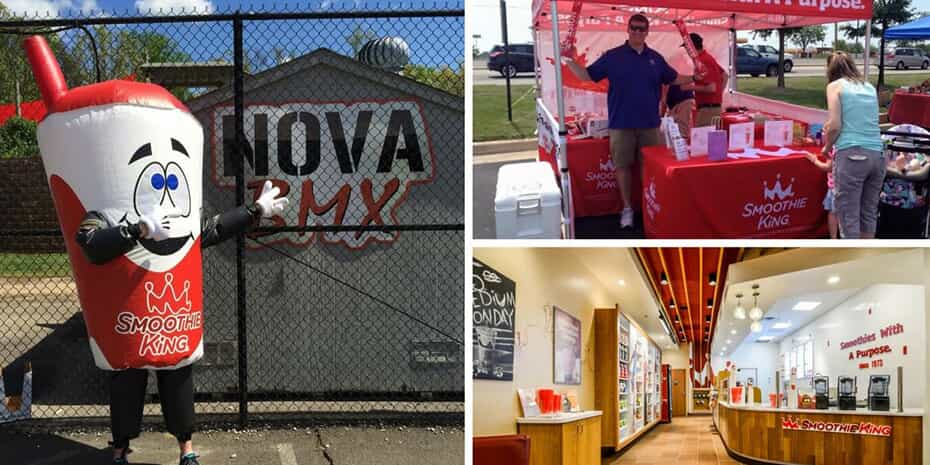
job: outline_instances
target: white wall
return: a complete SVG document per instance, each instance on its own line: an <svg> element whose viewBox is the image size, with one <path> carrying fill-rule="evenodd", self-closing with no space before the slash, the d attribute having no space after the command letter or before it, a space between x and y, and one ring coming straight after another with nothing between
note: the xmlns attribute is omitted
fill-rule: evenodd
<svg viewBox="0 0 930 465"><path fill-rule="evenodd" d="M727 367L726 362L728 361L735 365L737 369L744 368L755 368L757 373L756 386L762 390L763 402L767 402L768 394L775 392L775 372L777 368L778 352L778 345L770 343L758 343L748 340L743 343L727 357L721 357L717 355L712 355L712 366L717 373ZM756 377L754 373L745 371L740 373L735 372L731 373L730 386L735 385L735 381L752 377Z"/></svg>
<svg viewBox="0 0 930 465"><path fill-rule="evenodd" d="M544 387L576 391L581 410L594 410L595 376L593 314L595 308L609 308L616 304L598 279L577 261L566 256L562 249L528 248L475 248L473 256L516 282L516 316L517 345L515 349L513 382L473 379L473 435L478 436L516 433L515 419L522 414L516 392L518 388L534 389ZM553 385L553 348L552 309L553 304L582 320L582 385Z"/></svg>
<svg viewBox="0 0 930 465"><path fill-rule="evenodd" d="M831 390L835 388L838 375L857 376L858 398L866 399L870 374L887 374L892 376L891 389L891 408L897 408L897 366L904 366L904 408L923 408L927 369L924 358L926 341L924 291L923 286L907 285L880 284L871 286L858 293L781 342L781 352L790 351L793 345L792 339L810 337L814 340L814 370L817 375L829 376ZM851 352L889 345L893 351L870 358L849 358ZM874 332L876 340L842 349L840 344ZM904 326L904 333L882 338L879 330L898 323ZM880 359L884 362L882 368L858 369L859 364ZM809 383L799 381L799 387L808 389ZM908 349L908 355L902 353L905 345Z"/></svg>

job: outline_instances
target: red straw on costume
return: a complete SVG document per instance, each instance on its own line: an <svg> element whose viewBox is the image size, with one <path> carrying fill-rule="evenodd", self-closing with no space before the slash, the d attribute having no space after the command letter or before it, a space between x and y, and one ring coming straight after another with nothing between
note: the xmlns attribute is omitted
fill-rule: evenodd
<svg viewBox="0 0 930 465"><path fill-rule="evenodd" d="M44 37L40 36L32 36L25 39L23 44L40 92L47 108L53 108L55 102L65 95L68 90L66 82L60 67L52 51Z"/></svg>

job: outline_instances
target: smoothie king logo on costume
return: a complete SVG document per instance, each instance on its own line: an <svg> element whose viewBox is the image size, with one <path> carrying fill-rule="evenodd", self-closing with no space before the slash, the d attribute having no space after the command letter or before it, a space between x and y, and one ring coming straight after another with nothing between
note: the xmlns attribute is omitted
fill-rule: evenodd
<svg viewBox="0 0 930 465"><path fill-rule="evenodd" d="M199 329L202 325L202 312L193 310L189 294L191 283L185 279L181 291L175 290L172 273L165 273L163 288L157 292L155 283L151 281L145 282L147 312L151 315L140 317L128 311L119 313L114 331L119 334L127 335L142 334L142 340L138 352L140 356L152 355L159 356L176 353L185 353L191 349L188 334L177 334Z"/></svg>
<svg viewBox="0 0 930 465"><path fill-rule="evenodd" d="M797 209L802 209L806 207L807 197L797 197L793 191L794 177L786 185L782 185L781 174L777 174L774 184L770 188L767 181L763 181L763 202L759 203L748 202L743 206L742 216L757 221L757 230L761 231L790 226L791 222L790 211Z"/></svg>

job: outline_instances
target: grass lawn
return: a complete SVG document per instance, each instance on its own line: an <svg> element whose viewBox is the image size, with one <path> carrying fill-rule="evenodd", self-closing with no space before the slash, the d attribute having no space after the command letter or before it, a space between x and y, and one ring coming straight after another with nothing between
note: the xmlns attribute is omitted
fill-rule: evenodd
<svg viewBox="0 0 930 465"><path fill-rule="evenodd" d="M799 77L786 79L786 89L777 89L777 78L753 78L740 76L738 80L738 89L742 92L767 98L810 107L826 109L825 91L826 83L826 77ZM893 89L902 86L912 86L917 85L925 80L926 76L921 74L891 75L886 75L886 86ZM877 75L873 74L870 79L874 86L877 81Z"/></svg>
<svg viewBox="0 0 930 465"><path fill-rule="evenodd" d="M12 254L3 252L0 256L0 277L4 278L15 277L65 277L70 276L70 266L67 254L63 253Z"/></svg>
<svg viewBox="0 0 930 465"><path fill-rule="evenodd" d="M473 100L473 108L474 140L479 141L530 138L534 137L536 123L534 86L526 85L512 86L513 112L513 122L507 121L506 102L506 91L504 86L490 85L479 85L474 87ZM786 78L786 89L777 89L777 78L754 78L739 76L738 87L741 92L815 108L827 108L824 93L826 83L825 77L806 77ZM893 88L918 85L926 79L926 74L886 75L886 86ZM877 74L872 73L871 80L874 85L877 80Z"/></svg>
<svg viewBox="0 0 930 465"><path fill-rule="evenodd" d="M517 85L511 86L511 91L513 106L513 122L507 121L506 87L495 85L480 85L474 87L473 100L473 128L475 141L533 138L536 126L535 91L533 85Z"/></svg>

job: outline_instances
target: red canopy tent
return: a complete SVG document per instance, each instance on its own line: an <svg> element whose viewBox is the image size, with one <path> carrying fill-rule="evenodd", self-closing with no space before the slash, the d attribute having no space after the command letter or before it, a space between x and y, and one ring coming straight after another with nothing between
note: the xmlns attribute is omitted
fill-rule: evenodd
<svg viewBox="0 0 930 465"><path fill-rule="evenodd" d="M649 46L659 51L678 71L690 74L690 60L683 64L680 35L673 21L683 20L691 31L700 33L704 38L704 46L734 77L736 30L776 29L857 20L872 21L872 0L700 0L533 0L533 21L538 69L537 84L538 131L540 147L557 152L563 196L563 215L568 237L574 237L574 218L566 159L566 116L605 108L607 84L580 83L564 66L553 66L561 61L559 44L570 34L575 40L581 63L590 63L604 52L623 43L626 38L626 19L633 14L642 13L650 19ZM809 122L823 122L825 112L737 93L734 87L736 79L730 78L725 102L762 110L788 112L797 119ZM864 72L868 74L869 60L866 54ZM869 41L870 27L867 23L865 42ZM678 65L669 55L678 55Z"/></svg>

